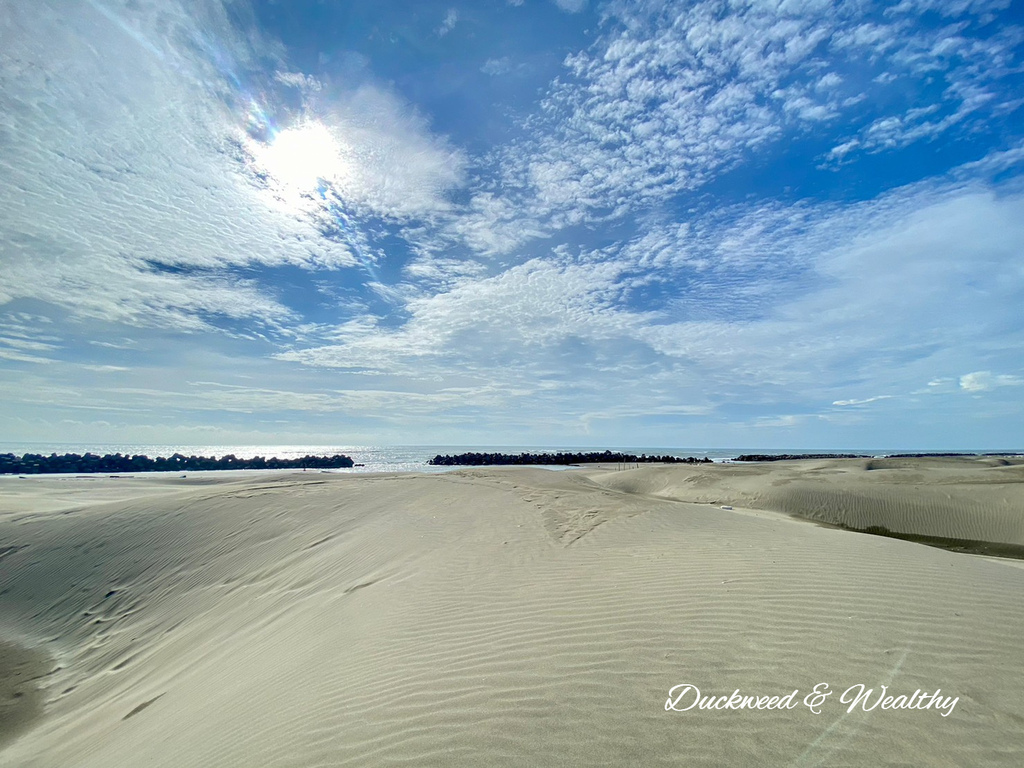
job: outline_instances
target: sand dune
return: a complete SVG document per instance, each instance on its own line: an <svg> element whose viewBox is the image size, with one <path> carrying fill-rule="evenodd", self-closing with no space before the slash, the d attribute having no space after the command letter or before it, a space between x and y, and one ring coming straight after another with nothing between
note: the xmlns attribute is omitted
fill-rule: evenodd
<svg viewBox="0 0 1024 768"><path fill-rule="evenodd" d="M910 535L993 542L1024 546L1024 458L949 458L792 461L688 467L662 467L618 473L601 473L594 481L627 493L699 503L724 504L784 512L817 521L859 529L875 527Z"/></svg>
<svg viewBox="0 0 1024 768"><path fill-rule="evenodd" d="M1008 765L1024 758L1024 695L1015 683L1022 666L1024 569L1007 562L817 526L771 510L794 512L835 522L873 520L1018 543L1024 496L1022 465L870 466L864 461L555 472L532 469L472 469L441 475L353 476L301 473L82 480L0 478L0 641L19 647L18 656L0 646L0 693L3 697L0 766L594 765ZM689 682L706 694L806 695L823 680L835 692L816 716L803 705L784 711L665 711L669 688ZM857 683L908 695L919 689L959 697L948 718L933 710L846 711L838 696ZM42 694L36 703L23 682L33 669Z"/></svg>

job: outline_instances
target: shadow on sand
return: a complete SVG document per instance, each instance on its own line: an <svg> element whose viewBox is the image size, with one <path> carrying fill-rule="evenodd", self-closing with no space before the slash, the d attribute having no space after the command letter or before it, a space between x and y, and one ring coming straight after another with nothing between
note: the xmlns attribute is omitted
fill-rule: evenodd
<svg viewBox="0 0 1024 768"><path fill-rule="evenodd" d="M51 659L44 653L5 641L0 641L0 749L4 748L27 730L41 716L43 709L43 695L37 683L51 670Z"/></svg>

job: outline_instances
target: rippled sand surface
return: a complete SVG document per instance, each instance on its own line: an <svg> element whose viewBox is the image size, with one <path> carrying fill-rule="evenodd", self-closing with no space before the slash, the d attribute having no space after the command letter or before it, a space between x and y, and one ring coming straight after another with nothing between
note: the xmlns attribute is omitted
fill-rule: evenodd
<svg viewBox="0 0 1024 768"><path fill-rule="evenodd" d="M794 517L941 537L1023 544L1024 464L988 460L831 461L697 467L590 468L559 473L533 469L472 469L440 475L348 476L308 473L106 478L0 477L0 764L16 766L627 765L1007 765L1024 763L1022 561L971 555L818 525ZM665 710L669 689L686 682L708 695L781 695L800 690L792 710ZM936 692L958 699L947 717L935 709L848 709L838 698L857 683L893 695ZM834 691L815 716L802 701L822 681Z"/></svg>

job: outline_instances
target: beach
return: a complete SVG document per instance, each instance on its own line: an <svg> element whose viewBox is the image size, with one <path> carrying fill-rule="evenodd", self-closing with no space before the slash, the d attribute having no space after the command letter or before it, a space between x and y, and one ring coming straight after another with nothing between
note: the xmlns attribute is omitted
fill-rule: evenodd
<svg viewBox="0 0 1024 768"><path fill-rule="evenodd" d="M1024 763L1023 562L844 529L868 529L954 545L995 544L1001 553L1024 550L1024 459L972 458L807 460L751 464L588 466L555 472L539 468L472 468L432 474L351 474L293 471L0 478L0 766L200 766L995 765Z"/></svg>

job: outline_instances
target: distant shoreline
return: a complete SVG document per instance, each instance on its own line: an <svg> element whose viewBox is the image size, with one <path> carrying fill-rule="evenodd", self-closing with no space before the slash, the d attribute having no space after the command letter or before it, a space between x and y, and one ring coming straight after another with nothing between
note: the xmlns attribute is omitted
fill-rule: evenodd
<svg viewBox="0 0 1024 768"><path fill-rule="evenodd" d="M443 446L359 447L326 447L321 454L315 446L305 446L305 455L292 446L267 447L271 458L255 454L250 446L208 446L216 455L199 455L203 446L192 446L169 454L160 452L151 458L145 450L127 450L129 446L108 446L106 451L66 446L64 452L14 451L10 443L0 455L0 475L87 474L244 470L354 469L358 472L420 472L441 471L462 466L545 466L566 468L579 465L604 464L675 464L740 463L841 459L893 459L1022 456L1024 451L952 451L890 452L881 450L853 452L800 450L776 453L719 449L711 449L684 456L685 449L659 448L643 453L626 450L548 449L541 448L511 451L459 448L451 453L437 452Z"/></svg>

